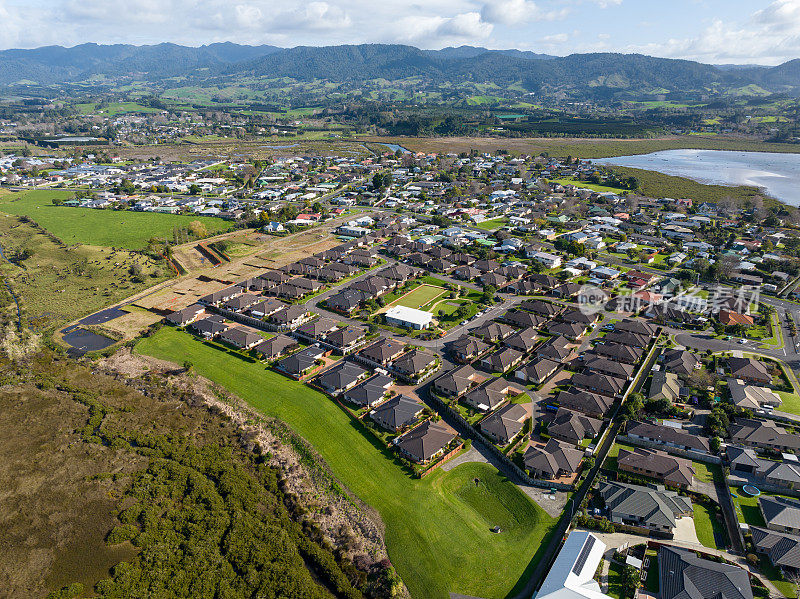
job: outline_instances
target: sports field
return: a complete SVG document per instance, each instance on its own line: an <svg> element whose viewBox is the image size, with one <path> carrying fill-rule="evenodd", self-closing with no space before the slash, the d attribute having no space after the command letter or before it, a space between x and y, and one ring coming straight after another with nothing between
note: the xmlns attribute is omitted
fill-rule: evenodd
<svg viewBox="0 0 800 599"><path fill-rule="evenodd" d="M391 305L398 305L418 309L425 309L424 306L447 291L440 287L423 284L394 301Z"/></svg>
<svg viewBox="0 0 800 599"><path fill-rule="evenodd" d="M447 473L439 470L422 480L412 479L403 471L389 451L368 439L339 407L324 395L266 369L261 363L250 363L210 347L186 333L170 328L163 328L153 336L142 340L136 347L137 352L179 363L190 360L198 373L224 386L262 412L285 421L316 448L339 479L363 500L378 510L386 526L386 542L390 557L414 597L444 599L452 592L493 599L501 599L523 584L534 558L555 521L511 483L486 464L464 464ZM498 524L503 531L498 534L490 532Z"/></svg>
<svg viewBox="0 0 800 599"><path fill-rule="evenodd" d="M151 237L170 238L175 227L187 227L189 223L196 220L205 224L209 234L230 229L230 223L218 218L128 211L102 210L52 205L53 198L65 200L73 197L75 192L67 190L34 190L24 192L4 194L0 198L0 211L10 214L27 216L67 244L81 243L89 245L124 248L136 250L143 249Z"/></svg>

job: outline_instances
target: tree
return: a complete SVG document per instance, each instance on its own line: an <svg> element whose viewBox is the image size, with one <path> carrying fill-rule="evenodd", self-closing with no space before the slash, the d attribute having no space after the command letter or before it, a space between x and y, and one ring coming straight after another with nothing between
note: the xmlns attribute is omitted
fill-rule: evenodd
<svg viewBox="0 0 800 599"><path fill-rule="evenodd" d="M190 185L189 189L189 193L192 195L197 195L201 193L201 189L198 185L194 183Z"/></svg>
<svg viewBox="0 0 800 599"><path fill-rule="evenodd" d="M188 226L189 231L197 238L202 238L206 237L208 233L205 224L200 221L195 220L190 222Z"/></svg>

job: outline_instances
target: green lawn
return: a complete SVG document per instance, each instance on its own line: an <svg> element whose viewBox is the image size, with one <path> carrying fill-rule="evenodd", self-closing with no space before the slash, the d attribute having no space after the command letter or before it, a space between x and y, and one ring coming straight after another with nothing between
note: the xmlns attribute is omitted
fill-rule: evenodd
<svg viewBox="0 0 800 599"><path fill-rule="evenodd" d="M359 497L378 510L386 526L385 537L390 557L414 597L446 598L450 591L489 598L502 598L524 583L555 521L490 466L482 464L462 465L448 473L438 470L423 480L411 479L387 450L361 432L338 406L324 395L266 369L261 363L250 363L214 349L184 332L165 327L156 334L139 342L135 351L179 363L190 360L198 373L224 386L265 414L285 421L316 448L339 479ZM504 530L499 535L489 531L496 524Z"/></svg>
<svg viewBox="0 0 800 599"><path fill-rule="evenodd" d="M623 190L619 188L586 182L572 178L561 178L559 179L552 179L551 182L557 183L565 186L568 185L573 185L577 187L589 189L599 193L610 192L620 194Z"/></svg>
<svg viewBox="0 0 800 599"><path fill-rule="evenodd" d="M753 526L764 527L765 523L763 516L760 511L757 497L750 497L744 494L740 487L731 487L730 491L737 496L732 498L739 521Z"/></svg>
<svg viewBox="0 0 800 599"><path fill-rule="evenodd" d="M622 586L624 565L613 561L609 564L608 579L608 590L607 594L614 599L621 599L623 592Z"/></svg>
<svg viewBox="0 0 800 599"><path fill-rule="evenodd" d="M392 305L399 305L416 309L423 309L422 307L441 295L447 291L440 287L423 284L392 303Z"/></svg>
<svg viewBox="0 0 800 599"><path fill-rule="evenodd" d="M483 221L474 225L478 228L486 230L492 230L500 228L508 223L508 219L504 217L493 219Z"/></svg>
<svg viewBox="0 0 800 599"><path fill-rule="evenodd" d="M722 480L722 472L719 465L712 464L708 464L701 462L693 461L692 466L695 471L697 480L708 483L713 483L716 477Z"/></svg>
<svg viewBox="0 0 800 599"><path fill-rule="evenodd" d="M9 194L0 197L0 211L10 214L27 216L67 244L81 243L85 244L138 250L145 247L148 239L152 237L171 237L174 227L186 227L190 222L197 220L204 223L210 233L228 229L231 225L224 220L216 218L127 211L99 210L73 207L55 206L51 203L53 198L70 199L75 192L66 190L35 190Z"/></svg>
<svg viewBox="0 0 800 599"><path fill-rule="evenodd" d="M700 504L693 504L694 513L693 520L698 539L704 547L725 549L725 546L719 546L715 539L715 532L721 540L726 539L727 535L724 527L717 519L715 513L704 506Z"/></svg>
<svg viewBox="0 0 800 599"><path fill-rule="evenodd" d="M775 391L781 397L782 403L778 410L797 415L800 415L800 395L796 393L792 393L784 391Z"/></svg>

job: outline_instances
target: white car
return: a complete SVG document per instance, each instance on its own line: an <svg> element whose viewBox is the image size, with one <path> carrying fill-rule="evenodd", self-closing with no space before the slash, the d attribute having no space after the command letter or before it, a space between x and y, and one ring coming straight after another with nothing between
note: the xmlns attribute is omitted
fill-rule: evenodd
<svg viewBox="0 0 800 599"><path fill-rule="evenodd" d="M738 342L739 344L743 344L747 343L747 340L743 338L741 339L739 339Z"/></svg>

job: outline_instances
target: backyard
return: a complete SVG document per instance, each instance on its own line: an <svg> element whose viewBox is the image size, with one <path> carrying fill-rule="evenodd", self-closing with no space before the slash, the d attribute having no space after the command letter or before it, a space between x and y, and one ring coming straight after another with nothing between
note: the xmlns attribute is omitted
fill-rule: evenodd
<svg viewBox="0 0 800 599"><path fill-rule="evenodd" d="M466 464L447 472L439 470L422 480L410 478L390 451L363 433L335 403L320 393L265 369L264 364L248 362L228 353L224 353L183 332L170 328L165 328L136 345L137 352L178 363L190 361L198 373L222 385L263 413L283 420L313 445L342 483L379 512L386 527L385 538L390 557L414 597L447 598L449 591L484 597L503 597L520 589L530 574L536 557L555 521L494 469L486 464ZM490 532L498 524L503 531L498 534Z"/></svg>
<svg viewBox="0 0 800 599"><path fill-rule="evenodd" d="M74 196L74 191L62 190L34 190L0 196L0 211L15 215L25 215L68 245L76 243L139 250L145 248L150 237L171 238L175 227L187 227L191 221L199 221L205 225L210 234L230 229L230 224L220 218L127 211L58 206L52 204L53 199L67 200Z"/></svg>

